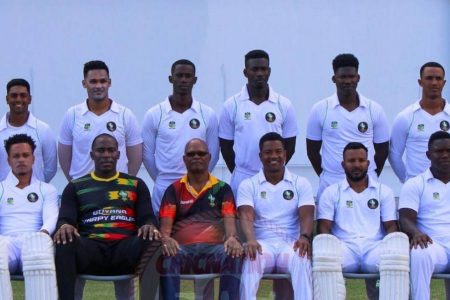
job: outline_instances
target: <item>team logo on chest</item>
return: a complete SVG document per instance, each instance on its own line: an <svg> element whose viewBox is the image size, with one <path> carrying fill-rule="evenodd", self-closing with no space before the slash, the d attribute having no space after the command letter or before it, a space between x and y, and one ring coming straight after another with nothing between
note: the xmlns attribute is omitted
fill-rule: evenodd
<svg viewBox="0 0 450 300"><path fill-rule="evenodd" d="M191 119L189 123L190 127L193 129L198 129L200 126L200 122L199 120L194 118L195 119Z"/></svg>
<svg viewBox="0 0 450 300"><path fill-rule="evenodd" d="M121 200L124 201L128 200L128 193L126 191L121 190L118 194Z"/></svg>
<svg viewBox="0 0 450 300"><path fill-rule="evenodd" d="M336 121L332 121L331 124L331 128L333 129L337 129L338 127L338 122Z"/></svg>
<svg viewBox="0 0 450 300"><path fill-rule="evenodd" d="M274 113L270 112L268 112L267 114L266 112L265 118L267 122L271 123L275 121L276 119L276 115Z"/></svg>
<svg viewBox="0 0 450 300"><path fill-rule="evenodd" d="M13 205L14 203L14 198L10 197L8 198L7 199L7 204L9 205Z"/></svg>
<svg viewBox="0 0 450 300"><path fill-rule="evenodd" d="M351 200L347 200L346 203L346 207L349 208L353 208L353 201Z"/></svg>
<svg viewBox="0 0 450 300"><path fill-rule="evenodd" d="M425 130L425 125L423 124L418 124L417 127L417 131L422 132Z"/></svg>
<svg viewBox="0 0 450 300"><path fill-rule="evenodd" d="M261 190L260 195L262 199L266 199L267 194L266 191L262 191Z"/></svg>
<svg viewBox="0 0 450 300"><path fill-rule="evenodd" d="M208 197L208 199L210 207L214 207L216 206L215 199L215 198L211 193Z"/></svg>
<svg viewBox="0 0 450 300"><path fill-rule="evenodd" d="M84 129L85 131L89 131L91 126L91 124L90 123L86 123L85 125L84 123Z"/></svg>
<svg viewBox="0 0 450 300"><path fill-rule="evenodd" d="M29 193L27 197L27 200L32 203L36 202L39 198L37 194L33 192L31 193Z"/></svg>
<svg viewBox="0 0 450 300"><path fill-rule="evenodd" d="M116 129L116 124L112 121L108 122L107 122L106 126L107 128L110 132L114 132Z"/></svg>
<svg viewBox="0 0 450 300"><path fill-rule="evenodd" d="M245 112L244 115L244 120L251 120L251 113L249 112Z"/></svg>
<svg viewBox="0 0 450 300"><path fill-rule="evenodd" d="M367 204L370 209L374 209L378 208L379 204L378 200L373 198L371 199L367 202Z"/></svg>
<svg viewBox="0 0 450 300"><path fill-rule="evenodd" d="M440 126L441 130L446 131L448 131L450 129L450 125L448 121L444 120L440 122Z"/></svg>
<svg viewBox="0 0 450 300"><path fill-rule="evenodd" d="M283 198L286 200L292 200L294 196L294 194L292 190L285 190L283 193Z"/></svg>
<svg viewBox="0 0 450 300"><path fill-rule="evenodd" d="M176 122L174 121L169 121L168 126L169 129L175 129L176 127Z"/></svg>
<svg viewBox="0 0 450 300"><path fill-rule="evenodd" d="M439 200L440 198L440 196L438 192L434 192L433 195L433 200Z"/></svg>
<svg viewBox="0 0 450 300"><path fill-rule="evenodd" d="M365 122L360 122L358 125L358 129L361 133L365 133L368 129L368 124Z"/></svg>

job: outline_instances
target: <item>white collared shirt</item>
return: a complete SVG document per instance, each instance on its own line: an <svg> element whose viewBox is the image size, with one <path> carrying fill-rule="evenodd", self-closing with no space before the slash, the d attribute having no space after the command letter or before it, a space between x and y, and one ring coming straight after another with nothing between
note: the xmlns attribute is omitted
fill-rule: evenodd
<svg viewBox="0 0 450 300"><path fill-rule="evenodd" d="M305 205L310 205L314 206L314 200L311 185L307 179L293 174L285 167L284 179L274 185L266 180L262 169L255 175L242 181L239 187L236 203L238 207L245 205L253 207L255 216L254 227L256 239L260 239L281 238L287 241L296 240L299 238L300 230L300 224L298 208Z"/></svg>
<svg viewBox="0 0 450 300"><path fill-rule="evenodd" d="M188 141L194 138L198 138L204 140L208 146L211 157L209 168L211 172L217 163L219 155L218 122L217 116L212 108L193 99L191 107L182 113L178 113L172 109L169 99L167 97L163 102L150 108L145 115L142 130L142 136L144 144L143 151L143 161L147 170L154 181L164 182L168 185L181 177L186 173L186 169L183 159L185 146Z"/></svg>
<svg viewBox="0 0 450 300"><path fill-rule="evenodd" d="M374 180L369 177L369 182L368 186L363 192L359 193L355 192L349 185L347 179L331 185L325 189L318 202L317 219L324 219L333 221L332 234L344 241L354 241L358 240L362 243L365 241L376 241L382 239L384 229L382 223L397 219L395 199L392 191L389 187Z"/></svg>
<svg viewBox="0 0 450 300"><path fill-rule="evenodd" d="M450 131L450 106L446 103L442 112L432 115L421 108L419 100L402 110L394 120L391 133L389 159L391 165L396 174L403 183L406 180L422 173L430 166L430 162L426 156L426 152L428 149L428 141L432 133L441 130L446 131ZM403 161L403 155L405 152L405 161Z"/></svg>
<svg viewBox="0 0 450 300"><path fill-rule="evenodd" d="M30 185L22 189L16 187L19 181L10 171L5 180L0 183L0 235L16 235L21 233L34 232L44 229L52 235L55 230L59 209L58 204L58 194L55 187L39 180L33 175L31 179Z"/></svg>
<svg viewBox="0 0 450 300"><path fill-rule="evenodd" d="M94 163L91 158L90 153L93 139L100 134L107 133L114 136L117 140L119 145L120 157L117 163L117 171L121 172L128 173L127 158L126 147L142 144L142 140L139 127L135 116L129 109L113 101L109 110L99 116L89 110L86 101L68 109L64 116L60 131L59 142L64 145L68 145L72 146L72 159L69 173L72 179L76 179L89 173L94 170Z"/></svg>
<svg viewBox="0 0 450 300"><path fill-rule="evenodd" d="M313 106L310 113L307 126L307 139L315 141L322 141L321 155L322 159L322 167L324 171L336 175L343 175L344 171L341 165L344 147L350 142L359 142L365 145L368 149L368 155L370 162L369 169L369 173L375 172L376 166L374 159L374 143L383 143L389 141L389 129L386 116L381 106L377 103L359 94L359 98L360 104L357 108L350 112L340 105L337 94L332 95L332 96L320 101Z"/></svg>
<svg viewBox="0 0 450 300"><path fill-rule="evenodd" d="M262 166L258 156L259 150L259 141L262 136L269 132L277 132L284 138L296 137L298 133L295 112L290 100L277 93L269 86L269 96L267 100L258 105L251 101L248 92L246 84L239 93L231 97L225 101L219 120L219 137L223 139L234 141L235 162L237 170L250 175L255 175Z"/></svg>
<svg viewBox="0 0 450 300"><path fill-rule="evenodd" d="M450 241L450 183L446 184L434 177L429 168L421 174L406 181L401 190L399 202L399 209L408 208L417 212L416 225L421 232L429 235L432 239L448 245Z"/></svg>
<svg viewBox="0 0 450 300"><path fill-rule="evenodd" d="M36 144L36 148L34 152L35 160L33 167L33 171L38 179L43 181L48 182L55 176L57 169L57 160L56 139L51 129L48 124L34 117L34 115L30 112L26 123L20 127L11 126L8 121L9 113L6 113L0 121L0 141L2 141L2 145L0 148L0 181L4 180L10 171L10 167L7 161L8 157L3 143L10 137L16 134L26 134L32 138Z"/></svg>

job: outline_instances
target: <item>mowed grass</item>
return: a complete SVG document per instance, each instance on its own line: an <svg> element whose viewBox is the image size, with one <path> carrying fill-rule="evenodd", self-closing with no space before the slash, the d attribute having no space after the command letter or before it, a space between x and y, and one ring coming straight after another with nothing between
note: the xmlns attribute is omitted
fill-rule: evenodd
<svg viewBox="0 0 450 300"><path fill-rule="evenodd" d="M114 288L112 282L98 282L88 281L84 293L84 300L107 300L114 299ZM364 280L346 280L347 294L347 300L353 300L366 299ZM272 288L272 281L268 280L263 280L258 291L258 299L264 300L273 299ZM435 300L445 299L444 283L443 280L432 280L432 294L431 299ZM181 291L183 292L181 299L187 300L194 299L193 286L193 281L182 281ZM14 299L20 300L24 299L24 289L23 282L13 281L13 287ZM218 280L216 280L215 287L216 295L218 290Z"/></svg>

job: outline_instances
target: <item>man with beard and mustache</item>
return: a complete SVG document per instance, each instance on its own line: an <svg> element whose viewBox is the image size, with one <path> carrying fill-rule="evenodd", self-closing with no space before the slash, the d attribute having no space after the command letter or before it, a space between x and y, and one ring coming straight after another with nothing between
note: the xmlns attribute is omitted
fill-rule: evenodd
<svg viewBox="0 0 450 300"><path fill-rule="evenodd" d="M319 200L317 214L319 235L314 239L313 248L313 264L315 299L345 299L345 287L341 271L348 272L380 273L380 299L388 299L389 291L397 291L398 299L408 299L409 281L409 258L408 239L405 234L398 232L395 201L392 189L374 180L367 174L369 165L368 150L362 143L353 142L346 145L343 152L342 166L346 175L346 179L330 186L325 190ZM388 275L396 272L398 280L394 280ZM330 276L334 279L327 283L326 276ZM325 291L333 291L327 295Z"/></svg>

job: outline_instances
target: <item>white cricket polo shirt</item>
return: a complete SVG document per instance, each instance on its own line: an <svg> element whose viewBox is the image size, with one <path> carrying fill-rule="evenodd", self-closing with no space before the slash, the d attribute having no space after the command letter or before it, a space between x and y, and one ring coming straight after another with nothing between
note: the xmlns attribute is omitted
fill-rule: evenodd
<svg viewBox="0 0 450 300"><path fill-rule="evenodd" d="M335 175L344 174L341 164L343 157L343 148L350 142L359 142L365 145L368 149L368 155L370 162L369 169L369 173L375 172L376 166L374 159L374 143L383 143L389 141L389 129L386 116L381 106L377 103L359 94L360 106L350 112L340 105L336 93L330 97L320 101L314 105L310 113L307 126L307 139L318 141L322 141L321 155L322 159L322 167L324 171Z"/></svg>
<svg viewBox="0 0 450 300"><path fill-rule="evenodd" d="M251 101L248 92L246 84L239 93L226 100L222 109L219 121L219 137L228 140L234 140L235 163L238 170L244 173L252 175L258 172L262 166L258 156L259 150L259 141L261 136L269 132L277 132L284 138L296 137L298 131L296 121L295 112L290 100L277 93L269 86L269 99L258 105Z"/></svg>
<svg viewBox="0 0 450 300"><path fill-rule="evenodd" d="M307 179L296 175L290 172L286 167L283 180L274 185L267 181L262 170L255 175L242 181L239 187L236 203L237 207L247 205L253 207L255 215L254 227L256 239L282 238L286 240L298 239L300 234L300 224L298 212L298 208L305 205L315 205L311 185Z"/></svg>
<svg viewBox="0 0 450 300"><path fill-rule="evenodd" d="M401 190L399 202L399 209L405 208L409 208L417 212L416 227L422 232L428 235L433 239L445 243L449 242L450 238L450 183L446 184L438 179L434 178L430 170L428 169L419 175L408 180L403 186Z"/></svg>
<svg viewBox="0 0 450 300"><path fill-rule="evenodd" d="M144 143L143 161L153 179L168 181L172 182L180 178L186 173L186 169L183 159L185 146L188 141L194 138L198 138L204 140L207 144L211 154L210 171L214 169L219 157L218 121L216 113L209 106L202 104L194 99L190 108L182 113L179 113L173 110L167 97L163 102L149 109L145 115L142 130L142 136Z"/></svg>
<svg viewBox="0 0 450 300"><path fill-rule="evenodd" d="M15 235L21 233L36 232L42 229L47 230L51 235L55 230L59 209L58 204L58 195L55 187L39 180L33 175L30 185L22 189L17 188L18 179L10 172L4 181L0 182L0 235Z"/></svg>
<svg viewBox="0 0 450 300"><path fill-rule="evenodd" d="M430 162L426 156L426 152L428 148L428 140L432 133L440 130L449 131L450 127L450 108L448 104L444 105L444 110L432 116L420 107L419 100L400 112L395 119L392 128L390 143L390 148L389 161L398 177L403 181L418 175L425 171L430 166ZM405 163L402 158L405 151Z"/></svg>
<svg viewBox="0 0 450 300"><path fill-rule="evenodd" d="M49 125L34 117L34 116L30 111L27 122L22 127L15 127L8 124L9 113L6 113L0 121L0 141L2 142L0 148L0 181L4 180L10 171L10 167L7 161L7 154L3 143L11 136L18 134L26 134L32 138L36 144L36 148L34 152L35 160L33 167L33 171L39 180L48 182L56 174L57 168L57 160L56 139Z"/></svg>
<svg viewBox="0 0 450 300"><path fill-rule="evenodd" d="M117 140L119 145L120 157L117 163L117 170L121 172L128 173L126 147L141 144L142 140L139 127L135 116L129 109L121 105L116 102L112 101L110 110L98 116L89 110L86 101L70 108L65 114L61 127L59 141L62 144L72 146L72 159L69 173L72 179L76 179L89 173L94 170L94 164L90 156L90 153L93 139L100 134L107 133L114 136Z"/></svg>
<svg viewBox="0 0 450 300"><path fill-rule="evenodd" d="M382 222L397 220L395 199L392 191L389 187L374 180L369 177L369 183L367 188L361 193L356 193L349 185L347 179L331 185L325 189L318 202L317 219L324 219L333 221L332 234L344 241L360 240L381 240L384 235Z"/></svg>

